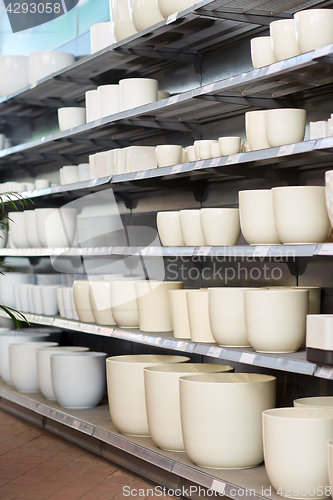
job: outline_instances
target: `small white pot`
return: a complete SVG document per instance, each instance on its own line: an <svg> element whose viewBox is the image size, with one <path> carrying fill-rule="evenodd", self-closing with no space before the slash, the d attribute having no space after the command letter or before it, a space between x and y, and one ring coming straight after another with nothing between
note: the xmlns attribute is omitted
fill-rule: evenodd
<svg viewBox="0 0 333 500"><path fill-rule="evenodd" d="M90 179L90 164L88 163L83 163L78 165L79 171L79 180L80 182L89 181Z"/></svg>
<svg viewBox="0 0 333 500"><path fill-rule="evenodd" d="M2 97L15 93L20 90L27 87L29 85L28 74L28 60L27 56L0 55L0 73L2 76L0 84L0 97Z"/></svg>
<svg viewBox="0 0 333 500"><path fill-rule="evenodd" d="M129 5L130 15L133 23L137 31L141 31L146 29L164 20L164 19L154 0L129 0Z"/></svg>
<svg viewBox="0 0 333 500"><path fill-rule="evenodd" d="M89 280L77 280L79 281L74 281L73 286L73 295L75 306L76 311L81 322L86 323L95 323L95 319L92 310L89 295L89 287L90 283Z"/></svg>
<svg viewBox="0 0 333 500"><path fill-rule="evenodd" d="M144 281L135 283L135 289L137 301L139 317L139 326L141 331L152 332L168 332L172 331L172 326L168 293L169 290L179 289L183 288L183 282L172 282Z"/></svg>
<svg viewBox="0 0 333 500"><path fill-rule="evenodd" d="M111 326L116 324L112 314L111 305L111 290L110 292L111 285L111 281L90 281L89 286L89 298L92 312L95 323L102 326Z"/></svg>
<svg viewBox="0 0 333 500"><path fill-rule="evenodd" d="M186 290L186 296L189 320L191 339L193 342L202 343L215 343L215 340L212 334L209 321L208 300L208 293L207 289L203 289L199 290Z"/></svg>
<svg viewBox="0 0 333 500"><path fill-rule="evenodd" d="M275 109L267 110L265 115L266 123L266 133L268 142L271 147L275 147L302 142L305 134L306 120L306 110L301 109L284 108L286 109Z"/></svg>
<svg viewBox="0 0 333 500"><path fill-rule="evenodd" d="M126 328L139 328L139 319L138 308L135 289L135 280L128 279L128 280L110 281L110 287L111 309L113 318L118 326Z"/></svg>
<svg viewBox="0 0 333 500"><path fill-rule="evenodd" d="M154 79L146 78L127 78L119 81L120 91L120 110L123 111L147 104L158 100L158 81Z"/></svg>
<svg viewBox="0 0 333 500"><path fill-rule="evenodd" d="M64 304L63 300L63 296L62 289L60 286L56 291L57 297L57 301L59 313L62 318L64 318L66 317Z"/></svg>
<svg viewBox="0 0 333 500"><path fill-rule="evenodd" d="M157 168L157 162L154 147L136 146L131 146L119 151L123 152L118 154L117 162L119 160L120 164L117 168L117 173L126 173L140 171ZM121 164L123 160L125 164L123 168ZM123 156L123 158L119 158L119 154Z"/></svg>
<svg viewBox="0 0 333 500"><path fill-rule="evenodd" d="M241 138L239 137L220 137L218 140L220 151L221 156L225 156L230 155L237 154L241 152Z"/></svg>
<svg viewBox="0 0 333 500"><path fill-rule="evenodd" d="M240 234L240 227L239 210L231 208L205 208L201 210L201 225L204 238L206 245L213 246L232 246L237 244Z"/></svg>
<svg viewBox="0 0 333 500"><path fill-rule="evenodd" d="M245 113L245 120L246 136L250 151L265 149L270 147L267 137L266 128L266 110L260 110L258 111L250 111Z"/></svg>
<svg viewBox="0 0 333 500"><path fill-rule="evenodd" d="M98 405L102 398L104 393L106 384L105 369L105 364L106 354L99 352L92 352L62 352L51 354L51 373L53 390L57 401L63 408L78 409L92 408Z"/></svg>
<svg viewBox="0 0 333 500"><path fill-rule="evenodd" d="M28 58L28 79L30 84L34 84L40 80L45 78L52 74L61 70L75 63L75 58L73 54L63 52L53 51L42 51L40 52L35 52L29 53Z"/></svg>
<svg viewBox="0 0 333 500"><path fill-rule="evenodd" d="M41 295L43 310L43 314L47 316L55 316L58 314L57 291L59 287L60 286L41 286Z"/></svg>
<svg viewBox="0 0 333 500"><path fill-rule="evenodd" d="M264 375L248 373L209 373L200 375L180 377L180 398L181 418L184 442L187 455L196 464L203 467L216 468L238 469L258 466L263 460L262 425L262 411L275 407L275 377Z"/></svg>
<svg viewBox="0 0 333 500"><path fill-rule="evenodd" d="M26 237L29 246L33 248L40 248L41 245L38 237L37 226L36 214L35 210L27 210L22 213L24 213Z"/></svg>
<svg viewBox="0 0 333 500"><path fill-rule="evenodd" d="M19 273L9 272L2 276L0 281L1 303L6 306L10 307L15 308L14 286L22 284L30 284L34 283L34 279L35 279L34 275Z"/></svg>
<svg viewBox="0 0 333 500"><path fill-rule="evenodd" d="M163 450L181 452L185 450L182 433L180 410L179 379L183 376L207 373L231 372L235 369L227 365L192 363L177 363L148 367L144 369L145 391L148 424L150 437L156 445Z"/></svg>
<svg viewBox="0 0 333 500"><path fill-rule="evenodd" d="M250 344L258 352L281 353L296 352L305 341L306 325L306 317L308 312L309 300L309 293L307 290L285 289L255 289L244 291L246 333Z"/></svg>
<svg viewBox="0 0 333 500"><path fill-rule="evenodd" d="M244 237L249 244L254 245L271 245L280 244L281 242L277 233L275 222L273 202L273 194L272 190L266 190L248 190L239 192L239 208L241 229Z"/></svg>
<svg viewBox="0 0 333 500"><path fill-rule="evenodd" d="M35 182L35 187L37 190L49 188L51 184L49 180L45 179L36 179Z"/></svg>
<svg viewBox="0 0 333 500"><path fill-rule="evenodd" d="M331 227L327 212L325 197L325 188L320 186L290 186L286 187L272 188L276 229L280 240L284 243L288 244L311 243L321 243L325 242L329 235Z"/></svg>
<svg viewBox="0 0 333 500"><path fill-rule="evenodd" d="M115 37L118 42L137 33L133 23L130 17L129 9L128 0L110 0L110 10L111 20Z"/></svg>
<svg viewBox="0 0 333 500"><path fill-rule="evenodd" d="M176 165L182 163L183 148L179 145L160 145L155 148L156 159L158 167L162 167Z"/></svg>
<svg viewBox="0 0 333 500"><path fill-rule="evenodd" d="M20 392L31 393L40 392L38 380L36 353L37 349L44 347L53 347L59 344L55 342L48 342L38 342L16 343L9 345L9 364L11 380L16 390Z"/></svg>
<svg viewBox="0 0 333 500"><path fill-rule="evenodd" d="M24 212L8 212L9 222L9 236L12 242L16 248L29 248L30 246L26 235L25 218Z"/></svg>
<svg viewBox="0 0 333 500"><path fill-rule="evenodd" d="M32 296L33 308L34 313L38 315L42 315L43 313L42 294L41 295L42 289L43 288L39 285L33 285L31 288L32 292Z"/></svg>
<svg viewBox="0 0 333 500"><path fill-rule="evenodd" d="M76 311L73 294L73 288L71 287L63 287L62 289L61 287L65 317L69 320L79 320L79 318Z"/></svg>
<svg viewBox="0 0 333 500"><path fill-rule="evenodd" d="M323 46L328 45L333 43L333 9L312 9L297 12L294 16L295 22L296 32L299 48L301 53L309 52Z"/></svg>
<svg viewBox="0 0 333 500"><path fill-rule="evenodd" d="M86 123L89 123L96 120L100 118L99 107L99 96L97 88L96 90L91 90L86 92L85 95L85 99L86 119Z"/></svg>
<svg viewBox="0 0 333 500"><path fill-rule="evenodd" d="M189 358L180 356L156 355L129 355L127 356L118 356L107 358L107 381L110 413L112 421L116 428L122 433L127 435L142 436L149 436L146 406L144 379L144 368L161 364L182 363L189 361Z"/></svg>
<svg viewBox="0 0 333 500"><path fill-rule="evenodd" d="M333 415L332 410L316 408L279 408L263 412L264 457L267 475L274 489L278 491L281 496L297 499L320 499L329 496L325 492L329 487L327 442L333 439Z"/></svg>
<svg viewBox="0 0 333 500"><path fill-rule="evenodd" d="M329 219L330 219L331 226L333 226L333 170L329 170L331 171L326 171L325 176L325 191L326 205Z"/></svg>
<svg viewBox="0 0 333 500"><path fill-rule="evenodd" d="M166 18L170 15L171 15L177 12L180 12L192 6L196 3L196 0L156 0L156 4L157 4L162 15Z"/></svg>
<svg viewBox="0 0 333 500"><path fill-rule="evenodd" d="M218 142L216 143L209 144L211 145L209 146L210 152L210 157L213 158L221 157L220 148L220 146Z"/></svg>
<svg viewBox="0 0 333 500"><path fill-rule="evenodd" d="M258 37L251 39L251 56L252 62L254 69L258 69L274 63L275 59L270 36L261 36L263 37Z"/></svg>
<svg viewBox="0 0 333 500"><path fill-rule="evenodd" d="M180 211L173 211L171 212L157 212L157 225L159 236L161 240L163 246L168 247L180 247L185 245L185 242L182 233L180 221Z"/></svg>
<svg viewBox="0 0 333 500"><path fill-rule="evenodd" d="M86 123L86 111L84 107L66 107L58 109L58 122L60 131L68 130L82 125Z"/></svg>
<svg viewBox="0 0 333 500"><path fill-rule="evenodd" d="M99 114L101 118L112 115L120 111L120 89L118 84L114 84L110 85L102 85L97 88L98 92Z"/></svg>
<svg viewBox="0 0 333 500"><path fill-rule="evenodd" d="M194 162L198 160L199 159L196 155L195 149L194 146L189 146L185 148L185 162ZM216 144L216 142L215 142L212 144Z"/></svg>
<svg viewBox="0 0 333 500"><path fill-rule="evenodd" d="M191 339L191 335L190 328L188 311L186 295L186 290L171 290L167 293L169 294L169 298L171 317L173 334L175 338L184 339Z"/></svg>
<svg viewBox="0 0 333 500"><path fill-rule="evenodd" d="M16 289L18 293L19 297L19 301L21 306L20 311L24 313L28 313L30 312L30 308L28 294L28 286L31 286L26 284L22 284L20 285L16 285L14 286L14 290Z"/></svg>
<svg viewBox="0 0 333 500"><path fill-rule="evenodd" d="M40 209L36 209L37 230L39 239L43 248L66 248L71 246L74 241L76 232L77 216L77 210L70 208L51 209L45 208Z"/></svg>
<svg viewBox="0 0 333 500"><path fill-rule="evenodd" d="M86 347L74 346L57 346L55 347L45 347L37 348L36 354L37 366L37 371L39 387L41 392L46 399L53 401L57 400L56 399L53 389L51 370L51 355L60 352L84 352L90 349Z"/></svg>
<svg viewBox="0 0 333 500"><path fill-rule="evenodd" d="M244 308L244 291L250 288L217 287L208 289L209 318L211 331L214 338L217 343L222 346L233 347L250 347L246 332Z"/></svg>
<svg viewBox="0 0 333 500"><path fill-rule="evenodd" d="M201 209L194 209L190 210L180 210L180 219L181 229L184 240L186 246L205 246L206 244L204 236L202 231L201 220Z"/></svg>
<svg viewBox="0 0 333 500"><path fill-rule="evenodd" d="M158 94L158 101L165 99L170 97L170 93L166 91L160 91L159 89Z"/></svg>
<svg viewBox="0 0 333 500"><path fill-rule="evenodd" d="M64 166L59 170L60 178L60 183L61 185L65 185L79 182L79 169L77 165L66 165L68 166Z"/></svg>
<svg viewBox="0 0 333 500"><path fill-rule="evenodd" d="M109 22L103 22L95 24L90 27L90 31L91 53L93 54L107 47L108 47L114 43L116 43L116 39L113 30L112 24Z"/></svg>
<svg viewBox="0 0 333 500"><path fill-rule="evenodd" d="M296 31L295 24L293 19L282 19L270 23L270 33L272 45L275 61L281 61L298 55L301 53L296 37Z"/></svg>
<svg viewBox="0 0 333 500"><path fill-rule="evenodd" d="M219 141L213 140L198 140L194 142L194 148L195 156L197 160L202 160L210 157L210 152L209 148L211 144L217 143ZM200 154L203 153L204 159Z"/></svg>

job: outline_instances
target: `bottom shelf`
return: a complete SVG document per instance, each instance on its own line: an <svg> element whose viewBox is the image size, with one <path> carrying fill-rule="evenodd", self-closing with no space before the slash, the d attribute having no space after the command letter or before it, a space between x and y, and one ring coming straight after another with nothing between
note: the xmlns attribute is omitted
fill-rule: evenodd
<svg viewBox="0 0 333 500"><path fill-rule="evenodd" d="M150 438L142 438L125 436L117 432L110 419L108 404L104 403L93 409L85 410L69 410L61 408L57 403L48 401L40 394L21 394L0 380L0 409L1 409L42 427L47 431L57 435L104 457L161 486L171 490L178 490L174 495L195 500L202 497L223 496L238 500L250 497L254 499L277 499L281 497L275 493L268 480L264 465L252 469L234 470L226 470L206 469L197 467L190 461L185 453L165 452L156 447ZM198 489L211 490L205 494Z"/></svg>

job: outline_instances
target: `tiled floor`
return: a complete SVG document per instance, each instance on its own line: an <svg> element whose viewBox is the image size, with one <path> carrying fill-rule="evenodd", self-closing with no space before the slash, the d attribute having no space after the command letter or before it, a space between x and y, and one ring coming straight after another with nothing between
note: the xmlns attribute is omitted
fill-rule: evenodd
<svg viewBox="0 0 333 500"><path fill-rule="evenodd" d="M138 490L152 490L152 486L120 470L115 466L106 462L24 423L0 411L0 500L26 499L35 500L112 500L124 500L128 498L153 499L158 497L149 492L145 496ZM132 495L128 495L129 490L135 490ZM124 486L130 487L123 491Z"/></svg>

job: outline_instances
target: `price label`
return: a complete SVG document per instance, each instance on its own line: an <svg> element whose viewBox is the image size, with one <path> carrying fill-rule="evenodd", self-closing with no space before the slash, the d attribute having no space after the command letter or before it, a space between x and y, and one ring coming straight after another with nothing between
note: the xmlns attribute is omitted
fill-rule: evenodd
<svg viewBox="0 0 333 500"><path fill-rule="evenodd" d="M253 255L255 257L266 257L268 254L270 250L270 246L256 246L254 250Z"/></svg>
<svg viewBox="0 0 333 500"><path fill-rule="evenodd" d="M203 87L201 91L201 94L207 94L213 91L215 86L214 82L213 84L209 84Z"/></svg>
<svg viewBox="0 0 333 500"><path fill-rule="evenodd" d="M283 67L283 61L282 61L272 64L269 66L266 74L268 75L274 73L281 71Z"/></svg>
<svg viewBox="0 0 333 500"><path fill-rule="evenodd" d="M279 151L277 156L279 157L283 156L287 156L292 154L294 153L295 145L296 144L292 144L288 145L285 145L280 147Z"/></svg>
<svg viewBox="0 0 333 500"><path fill-rule="evenodd" d="M179 98L179 95L173 95L175 96L171 96L168 100L168 105L171 105L177 103Z"/></svg>
<svg viewBox="0 0 333 500"><path fill-rule="evenodd" d="M219 165L218 164L220 163L220 157L216 157L218 158L213 158L210 165L211 167L215 167Z"/></svg>
<svg viewBox="0 0 333 500"><path fill-rule="evenodd" d="M182 168L182 164L177 164L179 165L175 165L172 167L171 174L176 174L180 172L181 172Z"/></svg>
<svg viewBox="0 0 333 500"><path fill-rule="evenodd" d="M199 247L197 254L199 256L208 256L210 253L212 247L208 246L204 247Z"/></svg>
<svg viewBox="0 0 333 500"><path fill-rule="evenodd" d="M333 255L333 243L326 243L322 244L318 252L318 255L329 255L327 256Z"/></svg>
<svg viewBox="0 0 333 500"><path fill-rule="evenodd" d="M193 169L194 170L201 169L204 163L204 162L202 159L201 161L197 161L194 166Z"/></svg>
<svg viewBox="0 0 333 500"><path fill-rule="evenodd" d="M254 354L250 353L242 353L242 354L239 361L240 363L249 364L253 364L255 356Z"/></svg>
<svg viewBox="0 0 333 500"><path fill-rule="evenodd" d="M227 160L225 164L227 165L239 163L241 157L241 153L237 154L236 154L228 156Z"/></svg>
<svg viewBox="0 0 333 500"><path fill-rule="evenodd" d="M211 346L207 354L209 356L218 358L220 356L222 349L218 347L213 346L212 348Z"/></svg>
<svg viewBox="0 0 333 500"><path fill-rule="evenodd" d="M312 59L314 59L326 56L331 53L333 52L333 44L332 44L317 48L314 52Z"/></svg>
<svg viewBox="0 0 333 500"><path fill-rule="evenodd" d="M177 350L184 351L185 351L187 346L187 342L179 341L177 343Z"/></svg>
<svg viewBox="0 0 333 500"><path fill-rule="evenodd" d="M333 379L333 368L325 367L321 367L317 373L316 372L316 376L320 377L321 378L329 379Z"/></svg>
<svg viewBox="0 0 333 500"><path fill-rule="evenodd" d="M135 179L138 180L143 179L145 176L145 172L144 170L142 171L137 172Z"/></svg>
<svg viewBox="0 0 333 500"><path fill-rule="evenodd" d="M166 25L173 23L175 21L176 21L178 14L178 12L176 12L172 14L167 18Z"/></svg>
<svg viewBox="0 0 333 500"><path fill-rule="evenodd" d="M225 492L226 484L221 481L214 479L212 483L212 485L210 489L218 493L222 496L223 496Z"/></svg>

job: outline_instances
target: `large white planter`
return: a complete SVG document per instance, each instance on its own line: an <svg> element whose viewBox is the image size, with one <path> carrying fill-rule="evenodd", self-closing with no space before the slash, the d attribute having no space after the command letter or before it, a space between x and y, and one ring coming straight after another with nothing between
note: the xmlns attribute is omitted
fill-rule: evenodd
<svg viewBox="0 0 333 500"><path fill-rule="evenodd" d="M274 57L276 62L280 61L299 55L300 53L299 45L298 44L296 34L295 24L293 19L281 19L270 23L270 33L271 41Z"/></svg>
<svg viewBox="0 0 333 500"><path fill-rule="evenodd" d="M173 334L175 338L184 339L190 339L191 336L188 311L186 295L187 291L182 289L180 290L173 290L169 291L169 298L171 317L172 324Z"/></svg>
<svg viewBox="0 0 333 500"><path fill-rule="evenodd" d="M164 20L164 18L159 10L157 5L154 0L128 0L129 2L130 15L134 25L137 31L141 31L150 27Z"/></svg>
<svg viewBox="0 0 333 500"><path fill-rule="evenodd" d="M28 75L29 83L33 84L42 79L47 77L53 73L59 71L75 62L75 58L72 54L63 52L53 51L42 51L40 52L33 52L28 55Z"/></svg>
<svg viewBox="0 0 333 500"><path fill-rule="evenodd" d="M208 292L205 288L200 290L186 290L186 295L190 329L191 339L193 342L204 343L215 343L210 326L208 304Z"/></svg>
<svg viewBox="0 0 333 500"><path fill-rule="evenodd" d="M84 352L89 350L89 347L71 346L60 346L56 347L39 347L36 352L37 368L38 381L40 390L44 397L49 400L54 401L57 399L54 393L53 388L51 370L51 355L61 352Z"/></svg>
<svg viewBox="0 0 333 500"><path fill-rule="evenodd" d="M90 284L89 280L77 280L79 281L74 281L73 286L73 295L76 311L81 322L86 323L94 323L95 321L90 302L89 295L89 288Z"/></svg>
<svg viewBox="0 0 333 500"><path fill-rule="evenodd" d="M327 442L333 439L333 410L316 408L279 408L272 410L264 411L263 416L264 452L266 472L273 487L282 496L297 499L319 499L328 497L327 491L329 484L327 450Z"/></svg>
<svg viewBox="0 0 333 500"><path fill-rule="evenodd" d="M271 64L275 62L274 52L273 52L271 44L271 36L260 36L251 39L251 58L254 69L257 69Z"/></svg>
<svg viewBox="0 0 333 500"><path fill-rule="evenodd" d="M128 0L110 0L110 10L111 20L115 37L118 42L125 38L129 37L133 35L137 32L132 21L130 17L129 9Z"/></svg>
<svg viewBox="0 0 333 500"><path fill-rule="evenodd" d="M116 324L112 314L111 305L111 294L110 290L111 286L111 281L91 281L89 285L89 298L92 310L93 317L96 324L103 326L112 326Z"/></svg>
<svg viewBox="0 0 333 500"><path fill-rule="evenodd" d="M127 356L118 356L107 358L107 374L108 392L110 413L112 421L116 428L122 433L128 435L148 436L149 433L146 408L146 404L144 382L144 368L161 364L179 363L183 363L189 360L189 358L180 356L156 355L129 355Z"/></svg>
<svg viewBox="0 0 333 500"><path fill-rule="evenodd" d="M28 86L29 83L28 78L28 60L26 56L0 55L0 73L2 76L0 86L0 98L14 93Z"/></svg>
<svg viewBox="0 0 333 500"><path fill-rule="evenodd" d="M275 407L275 377L266 375L242 373L233 374L211 373L180 378L180 401L182 428L186 453L193 462L199 466L213 468L243 468L254 467L260 464L263 460L262 425L262 411Z"/></svg>
<svg viewBox="0 0 333 500"><path fill-rule="evenodd" d="M36 353L37 349L44 347L53 347L59 344L55 342L46 342L48 341L41 342L29 342L17 344L17 343L9 345L9 364L11 380L16 390L20 392L33 393L40 392L37 371L37 364Z"/></svg>
<svg viewBox="0 0 333 500"><path fill-rule="evenodd" d="M266 110L260 110L258 111L250 111L245 113L245 123L246 135L247 141L249 145L250 151L265 149L270 147L267 139L266 128Z"/></svg>
<svg viewBox="0 0 333 500"><path fill-rule="evenodd" d="M283 109L279 108L277 109L270 109L266 111L265 119L266 121L266 135L270 147L276 147L301 142L303 141L305 133L306 121L306 110L295 108L287 108Z"/></svg>
<svg viewBox="0 0 333 500"><path fill-rule="evenodd" d="M154 332L167 332L172 331L172 325L168 293L169 290L183 289L183 282L174 282L142 281L135 283L135 289L136 293L139 317L139 326L141 331Z"/></svg>
<svg viewBox="0 0 333 500"><path fill-rule="evenodd" d="M57 402L64 408L78 409L91 408L99 404L104 394L106 384L105 375L105 364L106 354L98 352L60 352L62 353L51 354L51 372L53 389Z"/></svg>
<svg viewBox="0 0 333 500"><path fill-rule="evenodd" d="M192 374L223 372L232 372L233 368L226 365L193 363L183 363L149 367L144 369L145 387L145 393L147 408L147 413L149 432L152 439L159 448L170 451L185 451L182 433L180 410L179 381L180 377Z"/></svg>

